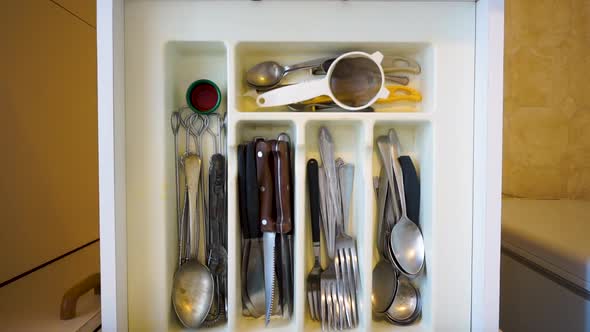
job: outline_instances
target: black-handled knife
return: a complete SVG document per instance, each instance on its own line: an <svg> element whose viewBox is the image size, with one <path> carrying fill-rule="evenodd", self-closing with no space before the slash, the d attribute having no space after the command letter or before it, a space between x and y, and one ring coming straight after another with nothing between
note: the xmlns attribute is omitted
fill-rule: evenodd
<svg viewBox="0 0 590 332"><path fill-rule="evenodd" d="M407 213L408 218L417 224L419 224L420 206L420 185L418 176L412 160L409 156L405 155L399 157L398 160L402 170Z"/></svg>
<svg viewBox="0 0 590 332"><path fill-rule="evenodd" d="M312 228L312 238L314 249L320 245L320 209L319 204L320 196L319 191L318 168L318 163L316 159L310 159L307 164L307 172L308 188L310 197L309 201L310 207L311 220Z"/></svg>
<svg viewBox="0 0 590 332"><path fill-rule="evenodd" d="M259 210L259 191L257 178L256 155L256 142L249 142L246 147L246 205L247 223L248 221L250 238L261 238L262 234L260 229Z"/></svg>
<svg viewBox="0 0 590 332"><path fill-rule="evenodd" d="M238 171L238 190L239 214L240 226L242 234L244 239L250 239L250 234L248 221L247 208L247 204L246 197L247 199L246 178L246 145L240 144L237 149L238 157L237 155Z"/></svg>

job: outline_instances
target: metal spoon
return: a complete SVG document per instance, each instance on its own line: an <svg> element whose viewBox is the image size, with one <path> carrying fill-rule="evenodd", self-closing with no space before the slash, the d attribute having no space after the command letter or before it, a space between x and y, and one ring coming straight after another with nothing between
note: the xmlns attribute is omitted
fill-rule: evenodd
<svg viewBox="0 0 590 332"><path fill-rule="evenodd" d="M372 296L372 307L374 312L381 314L387 311L393 302L395 293L397 289L397 275L393 267L384 255L383 248L384 239L383 238L386 233L387 225L385 221L385 201L387 197L388 184L387 179L382 168L379 178L378 183L376 187L377 191L378 208L377 208L379 228L377 243L377 248L381 258L373 269Z"/></svg>
<svg viewBox="0 0 590 332"><path fill-rule="evenodd" d="M179 319L183 325L189 328L195 328L200 326L206 318L211 306L213 298L214 284L213 278L208 268L198 261L198 241L199 235L196 205L199 182L199 176L201 165L201 160L197 155L191 153L184 156L184 166L186 182L188 188L189 210L189 243L190 249L188 261L179 267L174 277L172 296L173 307Z"/></svg>
<svg viewBox="0 0 590 332"><path fill-rule="evenodd" d="M351 111L344 109L333 103L327 104L323 104L319 103L315 104L301 104L295 103L287 105L287 106L290 111L299 112L374 112L374 107L368 107L364 109L357 111Z"/></svg>
<svg viewBox="0 0 590 332"><path fill-rule="evenodd" d="M397 288L397 276L391 263L383 259L380 259L373 269L372 276L373 276L372 287L372 296L371 296L373 311L380 314L386 312L393 302L395 293Z"/></svg>
<svg viewBox="0 0 590 332"><path fill-rule="evenodd" d="M409 276L414 276L419 273L424 264L425 253L423 236L418 226L407 217L407 212L403 180L403 176L400 165L397 161L399 154L399 140L394 129L389 130L390 153L396 180L398 196L400 200L401 213L401 217L392 229L390 242L394 257L400 268L401 272Z"/></svg>
<svg viewBox="0 0 590 332"><path fill-rule="evenodd" d="M401 217L393 226L389 243L391 249L393 253L393 262L400 271L409 276L414 276L420 271L424 263L424 243L422 235L417 225L408 219L406 212L405 198L403 188L403 179L400 168L396 158L397 154L395 145L391 138L398 139L394 131L395 136L382 136L378 137L377 142L382 161L384 165L390 188L391 198L400 197ZM393 200L394 209L398 204ZM395 189L396 184L398 189Z"/></svg>
<svg viewBox="0 0 590 332"><path fill-rule="evenodd" d="M292 71L317 67L321 65L326 59L316 59L310 61L304 62L290 66L283 66L274 61L268 61L259 63L247 71L246 76L247 83L254 88L265 88L272 87L278 84L286 74Z"/></svg>
<svg viewBox="0 0 590 332"><path fill-rule="evenodd" d="M386 316L389 321L396 324L403 325L411 324L413 322L419 317L421 310L421 299L418 291L410 282L407 278L401 276L397 281L397 288L393 302L389 308L387 309Z"/></svg>

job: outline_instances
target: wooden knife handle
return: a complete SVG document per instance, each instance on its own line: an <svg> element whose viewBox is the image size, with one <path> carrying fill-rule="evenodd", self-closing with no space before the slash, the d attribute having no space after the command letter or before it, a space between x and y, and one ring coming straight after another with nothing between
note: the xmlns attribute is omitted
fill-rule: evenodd
<svg viewBox="0 0 590 332"><path fill-rule="evenodd" d="M261 230L263 232L276 232L276 223L273 215L274 191L274 187L272 169L272 147L275 141L258 141L256 144L256 153L257 177L259 192L259 211Z"/></svg>
<svg viewBox="0 0 590 332"><path fill-rule="evenodd" d="M277 215L277 233L289 233L292 228L291 197L291 186L290 165L289 144L285 141L277 141L273 144L273 148L275 171L275 183Z"/></svg>

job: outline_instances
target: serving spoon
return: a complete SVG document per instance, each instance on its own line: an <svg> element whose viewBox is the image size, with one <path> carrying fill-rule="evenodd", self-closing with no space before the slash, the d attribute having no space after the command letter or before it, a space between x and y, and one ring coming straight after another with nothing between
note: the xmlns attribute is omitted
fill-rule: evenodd
<svg viewBox="0 0 590 332"><path fill-rule="evenodd" d="M196 205L199 182L199 176L201 165L201 159L195 154L189 153L184 158L184 167L189 203L189 256L188 261L180 266L175 274L173 283L172 300L174 309L179 319L183 325L189 328L196 328L200 326L208 315L213 299L214 283L212 274L207 267L198 261L198 250L199 246L198 242L199 234Z"/></svg>

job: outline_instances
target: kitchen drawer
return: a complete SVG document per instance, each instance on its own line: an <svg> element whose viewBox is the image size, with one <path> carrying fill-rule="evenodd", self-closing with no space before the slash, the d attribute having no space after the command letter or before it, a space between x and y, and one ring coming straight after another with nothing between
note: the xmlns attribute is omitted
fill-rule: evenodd
<svg viewBox="0 0 590 332"><path fill-rule="evenodd" d="M223 89L222 111L227 113L228 184L228 323L210 330L251 331L263 329L263 321L242 317L239 287L240 233L238 219L236 145L252 137L289 132L294 148L295 293L293 320L269 325L275 330L298 331L319 330L319 323L310 320L305 299L305 278L312 264L307 196L304 173L306 159L318 156L318 127L327 126L335 137L336 153L357 166L350 232L357 237L362 278L359 331L383 331L391 329L410 331L488 331L497 330L499 259L503 1L456 2L332 1L303 2L285 1L98 1L100 189L103 330L181 330L171 306L170 294L177 256L177 244L174 197L173 140L169 125L169 114L184 103L184 90L193 79L210 78ZM383 113L290 113L278 108L270 112L256 111L243 95L246 91L243 74L248 67L261 60L272 59L284 63L336 53L346 50L363 50L411 56L421 62L424 72L412 83L425 97L420 105L402 105ZM424 299L421 320L408 327L396 327L371 319L371 270L378 257L374 248L376 224L372 179L380 170L374 140L390 128L398 129L404 150L416 159L421 178L421 223L426 245L426 272L416 280Z"/></svg>

